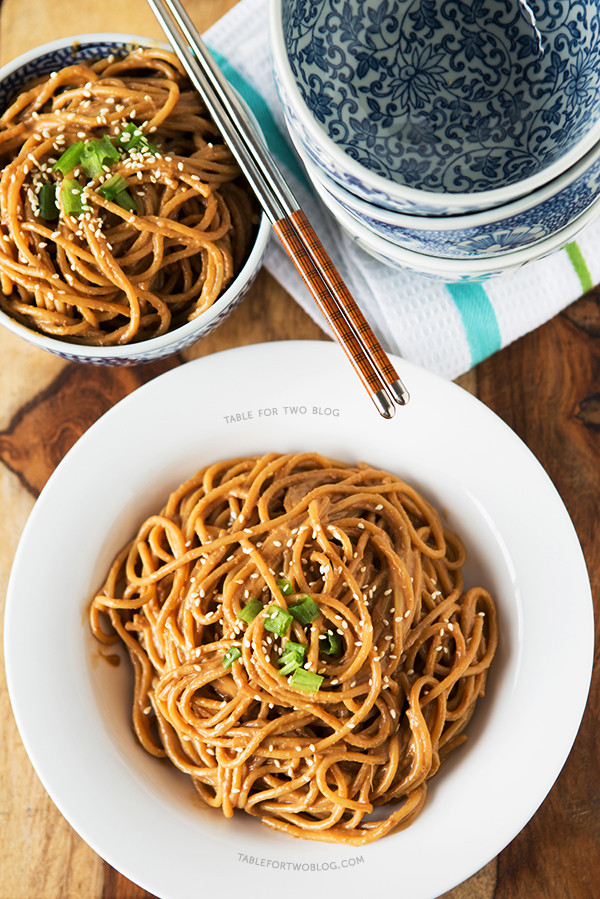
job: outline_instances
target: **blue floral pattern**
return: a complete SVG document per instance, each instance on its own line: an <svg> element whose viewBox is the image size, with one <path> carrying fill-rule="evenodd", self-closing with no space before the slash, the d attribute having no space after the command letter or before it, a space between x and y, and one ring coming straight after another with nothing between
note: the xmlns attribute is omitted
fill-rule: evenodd
<svg viewBox="0 0 600 899"><path fill-rule="evenodd" d="M600 18L597 0L530 0L529 6L536 26L518 0L312 0L282 0L282 19L288 59L305 103L331 139L360 165L387 180L421 190L442 193L480 192L504 186L538 173L570 149L592 128L600 112ZM334 178L340 176L327 157L320 161Z"/></svg>
<svg viewBox="0 0 600 899"><path fill-rule="evenodd" d="M111 54L124 55L140 45L122 40L112 40L106 39L87 42L76 42L50 49L46 52L39 55L32 55L30 59L22 65L14 67L14 63L8 63L0 73L0 113L4 111L14 97L28 81L80 61L86 61L98 59Z"/></svg>
<svg viewBox="0 0 600 899"><path fill-rule="evenodd" d="M585 212L600 194L600 153L596 152L588 165L581 165L579 174L560 191L516 214L507 216L499 209L497 220L467 228L435 228L431 220L424 222L425 227L419 227L417 218L414 228L392 221L391 215L386 222L377 216L376 210L365 212L363 207L357 209L350 194L333 186L324 201L334 215L336 203L364 226L400 247L427 254L449 258L467 258L475 256L490 256L525 247L538 242L558 232Z"/></svg>
<svg viewBox="0 0 600 899"><path fill-rule="evenodd" d="M209 321L202 322L198 317L198 327L192 330L181 328L173 331L171 340L152 349L146 343L130 344L128 356L112 354L109 346L96 355L88 354L82 357L77 345L57 339L52 341L46 340L40 343L47 351L68 361L80 362L84 361L91 364L125 367L157 361L177 354L192 346L211 333L238 307L249 291L258 273L260 264L250 276L238 292L234 292L232 300L215 316ZM2 323L16 334L34 344L38 343L39 333L24 327L19 327L17 323L7 317L6 321Z"/></svg>

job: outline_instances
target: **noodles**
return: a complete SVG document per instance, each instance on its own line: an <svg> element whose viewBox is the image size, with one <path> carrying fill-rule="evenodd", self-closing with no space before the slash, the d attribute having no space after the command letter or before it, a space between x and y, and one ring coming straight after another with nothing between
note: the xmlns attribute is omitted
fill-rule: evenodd
<svg viewBox="0 0 600 899"><path fill-rule="evenodd" d="M63 68L21 93L0 119L0 305L9 315L46 334L96 346L123 344L157 336L207 310L233 279L244 262L258 218L254 201L240 177L240 170L174 55L157 49L135 49L122 59L106 58L90 65L79 63Z"/></svg>
<svg viewBox="0 0 600 899"><path fill-rule="evenodd" d="M274 828L302 838L358 844L370 842L411 823L425 804L427 784L445 757L466 738L463 732L483 691L497 641L495 604L487 591L478 587L464 591L462 567L466 556L459 538L445 531L437 513L419 493L393 475L362 464L352 467L312 453L234 459L207 466L171 494L163 511L146 519L133 541L118 554L90 610L92 632L104 643L123 641L136 671L132 720L138 740L150 754L167 757L191 778L204 802L230 816L240 808Z"/></svg>

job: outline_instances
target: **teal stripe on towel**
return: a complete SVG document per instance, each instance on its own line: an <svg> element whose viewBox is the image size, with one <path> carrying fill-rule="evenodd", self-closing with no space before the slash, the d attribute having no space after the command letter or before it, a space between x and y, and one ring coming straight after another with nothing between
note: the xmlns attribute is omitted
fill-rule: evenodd
<svg viewBox="0 0 600 899"><path fill-rule="evenodd" d="M262 96L235 68L228 59L213 48L209 48L212 55L227 79L236 89L252 111L260 126L268 148L306 188L310 189L304 172L290 146L278 126L268 105Z"/></svg>
<svg viewBox="0 0 600 899"><path fill-rule="evenodd" d="M461 317L472 358L473 366L501 348L501 338L498 322L491 302L483 286L478 283L458 283L446 285Z"/></svg>

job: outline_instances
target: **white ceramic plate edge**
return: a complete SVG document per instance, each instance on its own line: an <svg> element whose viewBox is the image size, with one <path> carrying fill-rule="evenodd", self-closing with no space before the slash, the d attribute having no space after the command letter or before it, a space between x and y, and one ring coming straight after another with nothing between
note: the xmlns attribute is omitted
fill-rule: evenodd
<svg viewBox="0 0 600 899"><path fill-rule="evenodd" d="M85 458L103 432L109 430L126 412L136 425L136 409L154 394L175 393L189 380L206 384L205 376L240 370L250 372L267 360L267 368L274 371L297 370L306 362L333 385L330 395L324 387L324 402L343 396L353 417L364 418L377 441L379 434L392 434L389 423L380 421L337 347L324 342L296 341L247 347L200 359L160 376L117 404L84 434L51 476L28 520L16 554L9 584L5 625L6 670L15 717L26 748L43 783L58 808L94 850L126 876L158 895L175 899L196 895L176 874L161 876L152 863L150 872L141 861L109 845L111 832L80 809L73 810L73 796L64 797L54 783L56 771L36 733L31 708L22 706L20 677L26 676L27 666L10 639L18 624L20 610L13 597L28 563L28 543L46 512L45 508L78 461ZM528 470L532 491L540 490L558 520L557 532L568 544L568 563L575 572L574 584L579 613L578 627L585 636L573 661L576 700L568 710L568 721L552 749L551 769L530 785L530 791L510 818L496 821L493 846L488 839L444 870L424 872L422 892L413 883L409 899L434 896L468 877L493 857L522 829L544 798L566 760L576 734L587 697L593 654L593 621L589 583L581 550L566 510L539 463L515 435L485 407L456 386L400 360L394 360L413 397L406 410L399 410L393 427L401 434L414 418L419 421L428 394L444 394L457 413L474 410L476 419L497 438L501 434ZM342 871L338 868L319 872L319 887L344 888L348 898L376 885L372 875L388 857L389 850L411 841L420 828L419 819L406 833L356 851L279 838L272 842L274 858L307 858L306 852L320 864L365 855L368 863ZM248 895L258 896L267 882L271 889L285 885L289 897L302 896L312 882L300 877L297 890L285 871L269 869L267 881L264 868L239 861ZM290 422L292 442L304 438L307 449L312 446L301 421ZM464 835L465 845L476 839L482 823L474 820ZM265 831L258 825L260 836L247 829L246 845L251 848L260 844ZM451 786L442 774L434 784L434 793L444 795ZM179 826L178 815L163 807L165 826ZM517 679L530 662L519 657L513 674ZM216 827L214 847L221 847L221 830ZM521 751L523 766L528 765L527 747ZM93 707L88 710L91 724L98 713ZM137 819L125 808L124 821ZM483 763L477 775L490 776ZM515 708L515 724L519 722L522 710ZM234 422L230 427L243 428L244 422ZM226 865L223 877L233 875ZM478 743L487 738L485 729ZM296 397L298 386L292 377Z"/></svg>

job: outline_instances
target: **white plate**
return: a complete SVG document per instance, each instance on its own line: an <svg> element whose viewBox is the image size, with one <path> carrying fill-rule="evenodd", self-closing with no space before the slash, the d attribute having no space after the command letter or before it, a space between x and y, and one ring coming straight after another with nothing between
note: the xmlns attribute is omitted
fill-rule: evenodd
<svg viewBox="0 0 600 899"><path fill-rule="evenodd" d="M7 678L16 720L27 751L46 790L71 825L96 852L127 877L163 899L196 899L240 892L252 899L268 894L305 899L309 890L356 899L375 894L431 899L466 879L501 851L532 816L554 783L575 738L587 697L593 657L593 611L585 563L571 521L552 483L528 449L491 411L460 388L401 360L394 360L412 398L390 423L379 417L337 345L324 342L285 342L240 348L188 363L153 380L119 403L85 433L52 475L35 505L17 550L8 591L5 634ZM481 581L493 591L499 607L500 645L488 682L488 691L471 721L468 744L456 751L432 782L425 810L410 828L361 849L298 840L272 832L244 813L227 822L218 811L201 809L188 778L149 756L136 744L130 725L128 665L109 666L88 634L85 609L115 553L149 513L159 508L169 491L206 462L235 455L313 449L347 461L365 460L406 477L443 509L448 525L463 535L470 554L468 579Z"/></svg>

